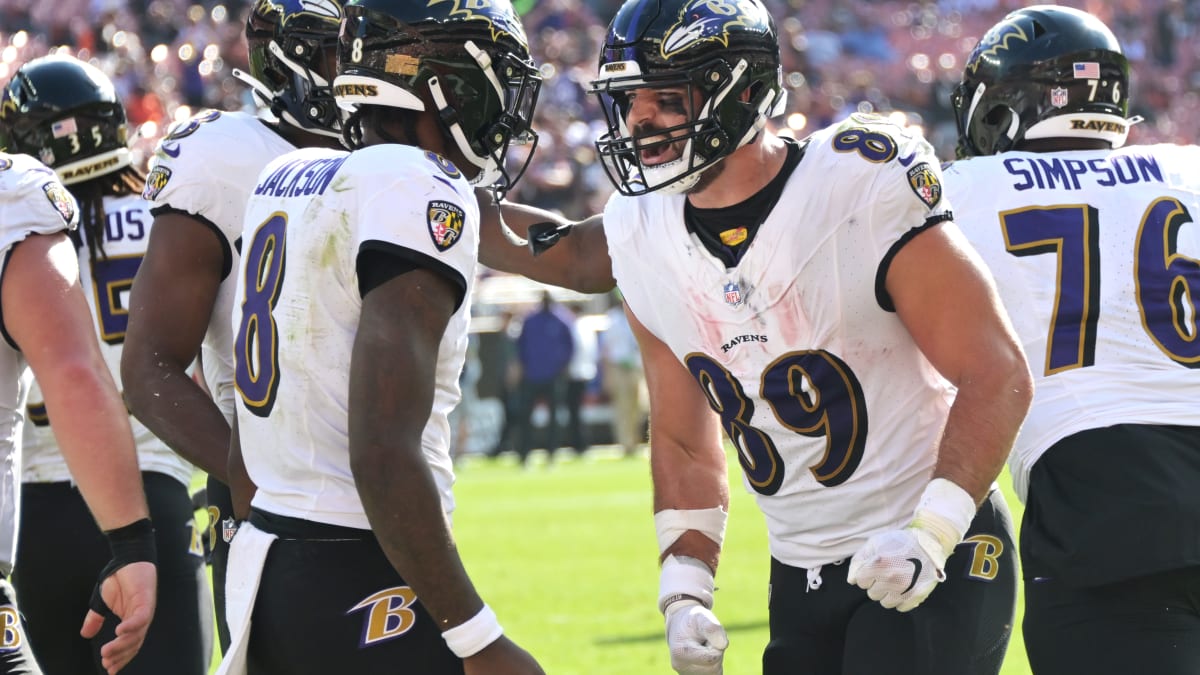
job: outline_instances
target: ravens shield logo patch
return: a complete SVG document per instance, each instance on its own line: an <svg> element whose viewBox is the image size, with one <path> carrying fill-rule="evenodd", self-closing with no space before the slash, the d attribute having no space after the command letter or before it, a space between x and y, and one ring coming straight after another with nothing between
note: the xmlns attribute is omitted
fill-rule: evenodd
<svg viewBox="0 0 1200 675"><path fill-rule="evenodd" d="M907 175L911 188L914 192L930 209L939 202L942 195L942 187L936 174L929 164L923 162L909 169Z"/></svg>
<svg viewBox="0 0 1200 675"><path fill-rule="evenodd" d="M167 184L172 174L169 168L160 165L155 167L147 176L142 196L146 200L151 201L155 200L162 190Z"/></svg>
<svg viewBox="0 0 1200 675"><path fill-rule="evenodd" d="M432 240L438 251L445 251L452 247L461 237L465 219L465 213L461 208L450 202L436 200L429 202L427 209L427 222Z"/></svg>
<svg viewBox="0 0 1200 675"><path fill-rule="evenodd" d="M76 216L76 203L72 196L69 194L64 186L57 182L48 182L41 186L48 200L58 212L66 224L71 225L74 223Z"/></svg>

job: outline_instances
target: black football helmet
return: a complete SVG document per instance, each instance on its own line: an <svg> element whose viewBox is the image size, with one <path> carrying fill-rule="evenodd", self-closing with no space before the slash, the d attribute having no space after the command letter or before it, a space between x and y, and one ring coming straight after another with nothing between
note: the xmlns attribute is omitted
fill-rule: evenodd
<svg viewBox="0 0 1200 675"><path fill-rule="evenodd" d="M589 86L589 92L598 96L610 130L597 141L597 149L612 182L625 195L638 195L657 190L673 193L685 192L696 184L702 172L756 137L768 119L784 112L787 94L782 85L777 27L760 0L626 0L610 24L600 56L598 77ZM643 133L627 128L628 93L634 89L680 87L687 87L689 106L692 92L700 92L699 109L692 113L692 121L670 128ZM671 142L686 142L681 158L660 164L644 165L639 151L662 142L648 144L647 137L672 135Z"/></svg>
<svg viewBox="0 0 1200 675"><path fill-rule="evenodd" d="M1116 148L1124 144L1131 122L1128 118L1129 65L1115 36L1100 20L1090 14L1072 8L1048 5L1027 7L1010 13L983 36L968 58L962 80L951 96L960 138L957 153L960 158L1001 153L1018 147L1026 140L1049 138L1082 138L1106 140Z"/></svg>
<svg viewBox="0 0 1200 675"><path fill-rule="evenodd" d="M112 81L99 68L70 56L52 55L32 60L22 65L15 73L0 96L0 123L9 142L8 151L32 155L55 170L63 184L69 185L121 170L131 164L125 111L117 97Z"/></svg>
<svg viewBox="0 0 1200 675"><path fill-rule="evenodd" d="M249 14L246 28L250 73L234 70L234 76L251 87L256 102L285 123L312 133L333 137L341 137L341 114L332 96L331 84L322 71L331 75L343 9L341 0L255 0Z"/></svg>
<svg viewBox="0 0 1200 675"><path fill-rule="evenodd" d="M527 39L519 18L508 0L481 2L414 2L410 0L352 0L346 7L347 18L341 36L335 94L339 105L349 108L362 104L422 111L431 100L445 132L468 161L480 170L471 182L504 191L516 183L533 153L511 174L504 164L510 144L537 143L531 123L542 80L530 57Z"/></svg>

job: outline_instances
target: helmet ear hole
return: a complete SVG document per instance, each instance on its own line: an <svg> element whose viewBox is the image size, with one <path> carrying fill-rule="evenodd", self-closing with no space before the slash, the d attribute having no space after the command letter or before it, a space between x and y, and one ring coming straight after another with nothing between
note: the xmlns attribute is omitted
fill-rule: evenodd
<svg viewBox="0 0 1200 675"><path fill-rule="evenodd" d="M989 131L990 138L983 143L978 143L979 147L989 149L991 155L1011 150L1014 143L1014 136L1019 125L1019 120L1012 109L1003 105L995 105L981 115L982 126Z"/></svg>
<svg viewBox="0 0 1200 675"><path fill-rule="evenodd" d="M997 128L1001 128L1007 125L1011 116L1011 110L1004 106L994 106L984 114L982 121L989 126Z"/></svg>

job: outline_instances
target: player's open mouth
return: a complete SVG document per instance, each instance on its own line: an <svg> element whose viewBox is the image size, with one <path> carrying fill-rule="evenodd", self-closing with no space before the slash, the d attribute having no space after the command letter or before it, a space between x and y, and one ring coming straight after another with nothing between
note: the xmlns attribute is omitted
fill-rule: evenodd
<svg viewBox="0 0 1200 675"><path fill-rule="evenodd" d="M643 165L652 166L667 163L678 158L682 155L676 148L676 144L666 137L654 137L638 144L639 157Z"/></svg>

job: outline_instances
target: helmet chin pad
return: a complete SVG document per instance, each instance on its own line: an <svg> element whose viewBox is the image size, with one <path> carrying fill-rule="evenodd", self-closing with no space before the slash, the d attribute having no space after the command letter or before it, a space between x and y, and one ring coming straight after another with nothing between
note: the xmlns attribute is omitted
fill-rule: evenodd
<svg viewBox="0 0 1200 675"><path fill-rule="evenodd" d="M676 159L656 165L646 166L642 169L642 173L647 183L653 185L662 185L659 191L665 194L683 194L690 190L698 183L706 166L687 174L689 168L684 156Z"/></svg>

